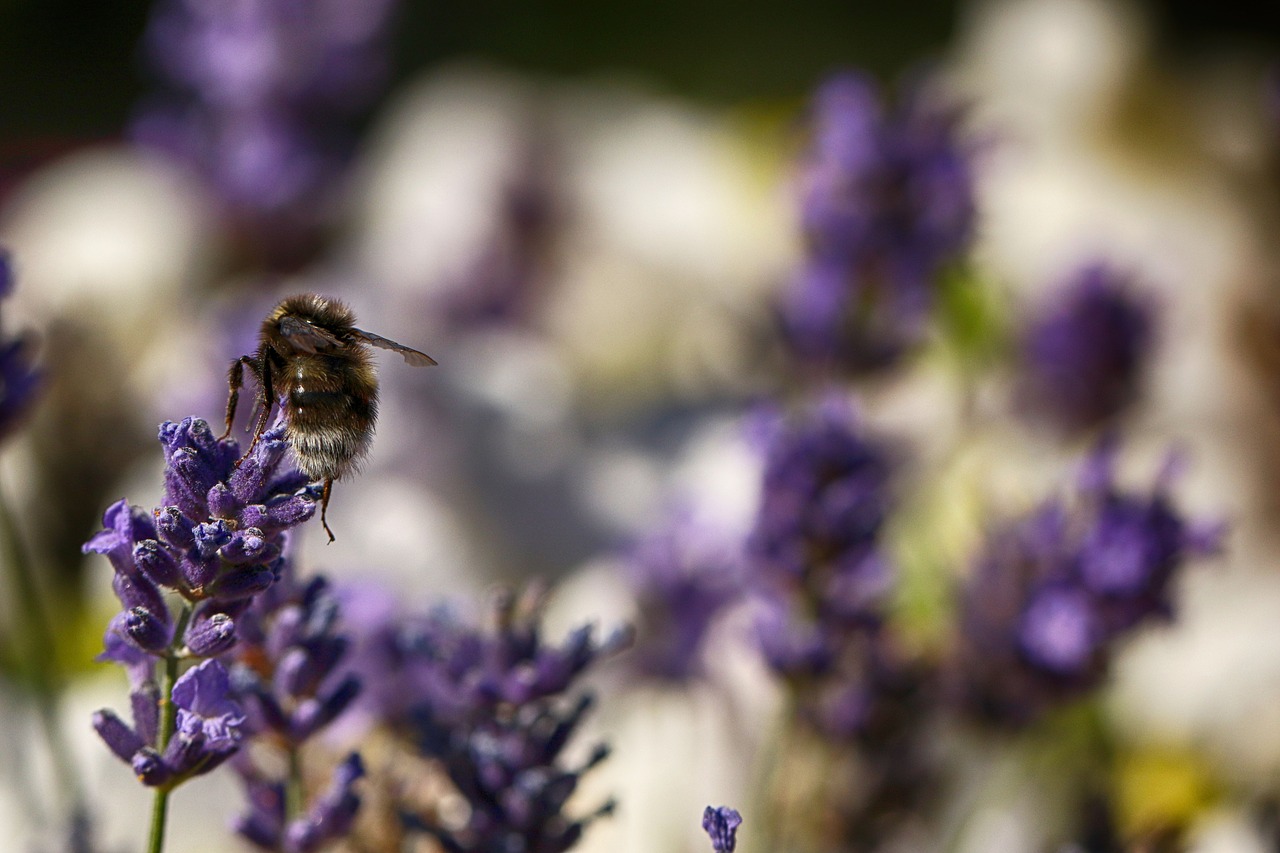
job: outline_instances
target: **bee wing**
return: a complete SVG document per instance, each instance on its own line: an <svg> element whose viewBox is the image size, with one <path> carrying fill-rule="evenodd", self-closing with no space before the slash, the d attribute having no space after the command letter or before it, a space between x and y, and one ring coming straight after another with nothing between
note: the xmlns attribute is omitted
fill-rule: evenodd
<svg viewBox="0 0 1280 853"><path fill-rule="evenodd" d="M381 336L358 329L351 329L353 336L360 340L373 346L393 351L402 355L406 362L413 366L428 366L438 364L435 360L426 354Z"/></svg>
<svg viewBox="0 0 1280 853"><path fill-rule="evenodd" d="M279 320L279 331L293 347L302 352L314 354L323 350L331 350L342 346L341 340L327 330L299 318L287 315Z"/></svg>

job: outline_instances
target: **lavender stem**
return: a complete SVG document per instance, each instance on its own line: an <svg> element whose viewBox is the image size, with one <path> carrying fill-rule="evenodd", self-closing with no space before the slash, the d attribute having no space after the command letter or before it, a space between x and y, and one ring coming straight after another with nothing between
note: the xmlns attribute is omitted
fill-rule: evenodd
<svg viewBox="0 0 1280 853"><path fill-rule="evenodd" d="M190 619L193 609L190 603L184 602L178 616L173 636L173 647L166 653L160 681L160 712L156 748L158 752L163 753L173 735L176 725L177 710L172 698L172 692L176 682L180 651L186 626ZM162 853L171 783L157 786L153 807L148 853Z"/></svg>

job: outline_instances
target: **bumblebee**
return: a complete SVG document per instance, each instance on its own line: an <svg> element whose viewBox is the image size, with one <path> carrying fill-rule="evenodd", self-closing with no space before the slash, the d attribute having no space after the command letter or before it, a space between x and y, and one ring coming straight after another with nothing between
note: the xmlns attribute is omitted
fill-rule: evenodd
<svg viewBox="0 0 1280 853"><path fill-rule="evenodd" d="M274 308L262 323L257 352L233 360L228 373L229 389L224 437L230 435L246 367L258 383L257 412L252 441L241 461L253 451L267 427L273 407L279 402L286 414L286 434L300 470L314 481L323 481L321 521L331 543L335 538L325 519L333 482L354 470L369 450L376 421L378 388L369 345L400 353L410 366L436 365L435 360L419 351L355 327L355 316L348 306L337 300L311 293L287 297Z"/></svg>

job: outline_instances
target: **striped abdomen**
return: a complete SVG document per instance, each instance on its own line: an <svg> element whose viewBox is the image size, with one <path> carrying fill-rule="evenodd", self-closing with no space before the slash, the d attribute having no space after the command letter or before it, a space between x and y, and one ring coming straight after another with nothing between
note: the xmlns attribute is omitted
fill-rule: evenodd
<svg viewBox="0 0 1280 853"><path fill-rule="evenodd" d="M294 358L288 363L288 383L285 400L289 415L287 433L300 469L312 479L338 479L356 466L369 449L376 419L377 386L371 366L353 351L339 355L318 355Z"/></svg>

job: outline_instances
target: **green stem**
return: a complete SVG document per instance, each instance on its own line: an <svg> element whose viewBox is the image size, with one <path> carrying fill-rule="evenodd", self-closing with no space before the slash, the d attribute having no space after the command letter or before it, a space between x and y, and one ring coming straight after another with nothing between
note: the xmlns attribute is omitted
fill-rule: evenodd
<svg viewBox="0 0 1280 853"><path fill-rule="evenodd" d="M159 723L155 749L163 755L176 728L176 708L172 700L172 692L178 676L179 654L185 629L192 613L192 604L184 602L175 623L173 645L166 654L160 674L159 695ZM176 781L156 787L147 853L162 853L163 848L169 796Z"/></svg>
<svg viewBox="0 0 1280 853"><path fill-rule="evenodd" d="M303 814L305 807L305 800L302 767L299 747L295 745L290 745L288 753L289 773L285 789L286 823Z"/></svg>
<svg viewBox="0 0 1280 853"><path fill-rule="evenodd" d="M147 853L162 853L170 790L167 786L160 786L155 792Z"/></svg>

